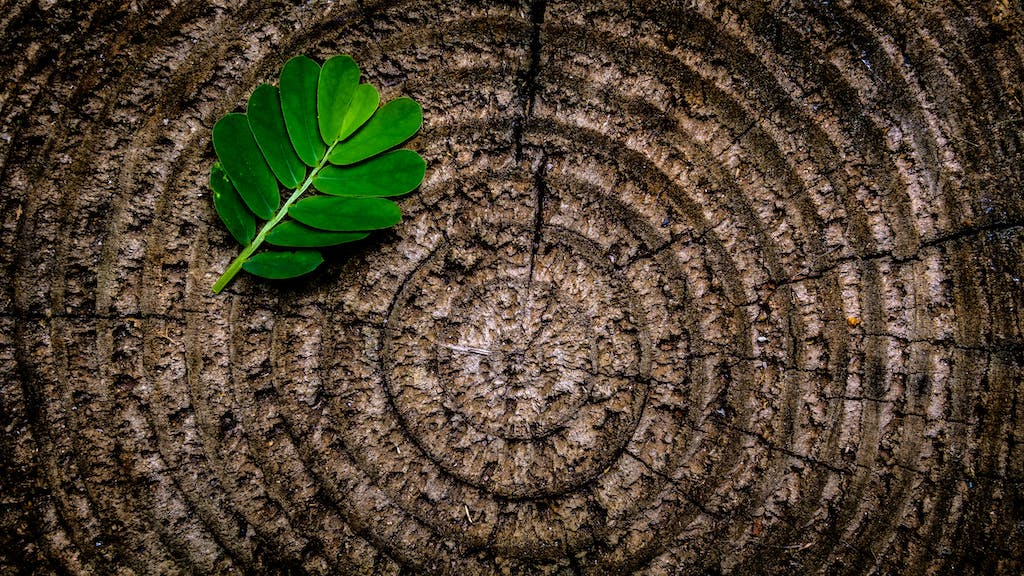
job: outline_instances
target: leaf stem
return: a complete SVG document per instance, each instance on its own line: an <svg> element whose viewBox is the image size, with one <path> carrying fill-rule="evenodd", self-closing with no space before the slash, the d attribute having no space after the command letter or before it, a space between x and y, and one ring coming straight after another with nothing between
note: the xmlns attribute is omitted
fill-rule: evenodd
<svg viewBox="0 0 1024 576"><path fill-rule="evenodd" d="M314 178L328 162L327 158L337 143L336 141L328 147L323 157L302 184L285 202L269 221L267 221L254 238L231 263L215 283L212 288L212 293L219 294L241 269L243 265L257 248L262 244L268 234L285 216L290 206L302 196L312 184Z"/></svg>

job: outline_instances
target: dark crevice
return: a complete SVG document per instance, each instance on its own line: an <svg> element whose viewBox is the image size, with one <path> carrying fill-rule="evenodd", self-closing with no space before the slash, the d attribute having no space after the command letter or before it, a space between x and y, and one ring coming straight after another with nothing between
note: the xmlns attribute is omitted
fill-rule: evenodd
<svg viewBox="0 0 1024 576"><path fill-rule="evenodd" d="M928 247L934 247L954 243L960 240L971 239L989 234L1008 232L1024 227L1024 223L1012 221L1010 222L994 222L990 224L978 226L970 226L923 241L920 246L923 248Z"/></svg>
<svg viewBox="0 0 1024 576"><path fill-rule="evenodd" d="M542 48L541 31L546 10L546 0L535 0L530 3L530 20L531 26L530 49L530 63L526 71L520 74L520 80L523 85L518 97L520 110L514 119L512 129L515 148L515 159L517 163L522 160L523 134L526 124L533 111L536 98L537 83L541 62L541 52Z"/></svg>
<svg viewBox="0 0 1024 576"><path fill-rule="evenodd" d="M664 472L655 468L633 451L627 448L623 450L623 454L627 455L637 462L650 473L666 482L678 494L687 502L702 513L714 519L723 519L722 514L705 506L699 499L688 492L679 484L679 482Z"/></svg>
<svg viewBox="0 0 1024 576"><path fill-rule="evenodd" d="M544 216L544 208L545 200L548 194L547 175L547 158L546 154L542 153L534 173L534 184L536 191L536 198L533 225L533 233L529 263L529 268L527 288L531 287L534 277L534 265L536 257L540 249Z"/></svg>
<svg viewBox="0 0 1024 576"><path fill-rule="evenodd" d="M568 557L568 564L573 576L584 576L584 572L582 567L578 559L575 555L571 554Z"/></svg>
<svg viewBox="0 0 1024 576"><path fill-rule="evenodd" d="M774 287L777 288L798 283L819 280L836 271L841 266L852 262L861 263L889 260L896 264L900 264L921 260L921 250L928 248L937 248L967 240L978 243L984 242L981 238L989 234L1006 233L1024 228L1024 224L1017 222L1005 222L982 226L969 227L937 236L921 242L916 252L907 256L897 256L891 251L882 251L839 257L819 269L774 282ZM652 252L652 256L657 253Z"/></svg>
<svg viewBox="0 0 1024 576"><path fill-rule="evenodd" d="M720 426L733 431L753 438L765 448L771 451L777 452L798 460L807 465L819 467L833 473L840 475L852 474L852 470L834 465L828 462L814 458L814 457L796 452L774 442L764 434L725 422L718 422Z"/></svg>
<svg viewBox="0 0 1024 576"><path fill-rule="evenodd" d="M546 0L533 0L530 4L530 12L529 16L531 25L530 48L530 63L526 71L520 74L521 88L518 99L520 110L513 122L514 160L519 164L523 158L523 133L528 122L533 113L536 97L539 73L541 65L542 37L542 28L546 11ZM534 276L534 264L535 258L540 249L543 223L544 204L548 192L547 179L547 155L542 149L540 157L536 162L536 167L533 175L536 194L527 286L528 291L532 285Z"/></svg>

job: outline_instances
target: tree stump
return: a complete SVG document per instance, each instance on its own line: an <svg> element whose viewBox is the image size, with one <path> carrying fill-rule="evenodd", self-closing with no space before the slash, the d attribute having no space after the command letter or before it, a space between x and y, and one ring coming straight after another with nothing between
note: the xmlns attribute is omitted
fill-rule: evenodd
<svg viewBox="0 0 1024 576"><path fill-rule="evenodd" d="M294 2L0 0L0 276L0 496L0 574L587 574L1017 574L1024 570L1024 263L1024 124L1022 6L1019 0L741 1L441 2L422 0ZM406 218L397 228L327 255L328 264L308 278L275 284L242 275L219 297L209 287L239 249L217 220L207 186L211 126L300 52L318 59L351 53L385 100L408 94L425 106L425 127L409 145L429 161L425 183L400 201Z"/></svg>

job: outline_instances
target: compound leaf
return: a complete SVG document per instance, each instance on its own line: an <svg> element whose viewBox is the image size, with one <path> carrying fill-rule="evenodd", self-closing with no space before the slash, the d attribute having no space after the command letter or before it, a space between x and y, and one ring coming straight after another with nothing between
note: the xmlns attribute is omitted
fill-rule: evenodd
<svg viewBox="0 0 1024 576"><path fill-rule="evenodd" d="M387 228L401 222L401 209L393 202L378 198L345 198L329 196L314 196L299 201L290 208L288 214L298 222L317 229L332 231L361 231Z"/></svg>
<svg viewBox="0 0 1024 576"><path fill-rule="evenodd" d="M302 162L311 167L316 166L325 154L326 146L321 137L317 117L317 96L318 84L321 68L316 62L305 56L300 55L289 60L284 66L280 75L280 95L284 119L291 142Z"/></svg>
<svg viewBox="0 0 1024 576"><path fill-rule="evenodd" d="M332 57L321 66L307 56L296 56L285 63L280 75L280 89L268 84L257 87L250 97L246 114L228 113L214 125L212 141L218 160L211 169L209 181L216 211L231 234L244 247L212 286L213 293L220 293L241 269L268 279L292 278L313 271L324 261L317 248L365 239L370 231L387 228L401 222L401 208L385 197L399 196L414 190L424 179L426 164L413 150L392 150L413 135L423 124L422 108L410 98L399 98L380 107L380 94L372 85L359 83L360 69L349 55ZM262 244L297 250L257 252ZM304 197L312 187L326 194ZM290 191L282 205L281 186ZM267 220L257 232L256 219Z"/></svg>
<svg viewBox="0 0 1024 576"><path fill-rule="evenodd" d="M298 250L300 251L270 252L264 252L254 255L242 265L243 269L257 276L270 279L285 279L300 276L313 271L323 262L322 254L315 250Z"/></svg>
<svg viewBox="0 0 1024 576"><path fill-rule="evenodd" d="M258 86L248 100L247 115L250 128L268 165L281 183L287 188L294 189L302 183L306 175L306 167L296 153L289 139L282 111L278 88L267 84Z"/></svg>
<svg viewBox="0 0 1024 576"><path fill-rule="evenodd" d="M212 137L215 150L224 170L245 203L257 217L266 220L272 218L280 203L280 196L276 179L267 164L250 129L245 114L229 113L219 120L213 128Z"/></svg>
<svg viewBox="0 0 1024 576"><path fill-rule="evenodd" d="M245 204L220 164L215 162L211 169L209 181L210 186L213 191L213 198L216 211L233 237L243 246L248 244L255 235L255 219L252 213Z"/></svg>
<svg viewBox="0 0 1024 576"><path fill-rule="evenodd" d="M412 136L422 126L422 110L418 103L408 97L402 97L385 104L371 117L369 121L350 138L336 146L329 156L329 161L336 165L348 165L366 159L400 144Z"/></svg>
<svg viewBox="0 0 1024 576"><path fill-rule="evenodd" d="M401 149L383 154L361 163L345 167L326 166L313 178L313 186L322 193L338 196L365 197L381 197L396 196L408 193L420 185L425 175L426 163L416 152L406 149Z"/></svg>
<svg viewBox="0 0 1024 576"><path fill-rule="evenodd" d="M319 76L317 95L317 103L319 130L324 142L332 143L340 139L339 135L354 93L359 83L360 71L354 60L349 55L331 57L325 62Z"/></svg>

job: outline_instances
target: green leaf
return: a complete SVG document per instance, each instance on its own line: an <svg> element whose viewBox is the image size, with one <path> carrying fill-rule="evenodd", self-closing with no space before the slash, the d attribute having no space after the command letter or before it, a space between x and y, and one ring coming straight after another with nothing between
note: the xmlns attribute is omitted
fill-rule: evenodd
<svg viewBox="0 0 1024 576"><path fill-rule="evenodd" d="M321 255L317 250L301 250L292 252L262 252L251 257L241 266L244 270L258 276L269 279L285 279L300 276L313 271L324 261Z"/></svg>
<svg viewBox="0 0 1024 576"><path fill-rule="evenodd" d="M366 238L369 234L365 232L332 232L311 228L293 221L284 221L274 227L266 237L266 241L270 244L283 247L320 247L331 246L360 240Z"/></svg>
<svg viewBox="0 0 1024 576"><path fill-rule="evenodd" d="M413 150L400 149L376 157L359 164L344 167L326 166L313 178L313 186L323 193L338 196L378 197L396 196L407 193L419 186L425 176L426 162Z"/></svg>
<svg viewBox="0 0 1024 576"><path fill-rule="evenodd" d="M317 104L319 128L323 141L329 144L339 140L339 135L356 88L359 84L360 71L353 59L348 55L332 57L325 62L319 76L317 95Z"/></svg>
<svg viewBox="0 0 1024 576"><path fill-rule="evenodd" d="M246 206L237 191L232 184L220 163L214 163L211 169L209 183L213 193L213 198L216 211L233 237L243 246L248 244L255 235L255 219L252 213Z"/></svg>
<svg viewBox="0 0 1024 576"><path fill-rule="evenodd" d="M377 109L380 101L379 93L375 87L369 84L359 84L353 94L351 103L347 111L338 136L339 141L347 138L367 121Z"/></svg>
<svg viewBox="0 0 1024 576"><path fill-rule="evenodd" d="M288 214L297 221L315 228L332 231L356 231L382 229L389 227L401 221L401 211L397 204L380 198L346 198L327 196L314 196L298 202L289 209Z"/></svg>
<svg viewBox="0 0 1024 576"><path fill-rule="evenodd" d="M367 123L348 140L335 147L328 158L330 162L337 165L353 164L396 146L411 137L422 126L422 109L413 99L403 97L392 101L380 108Z"/></svg>
<svg viewBox="0 0 1024 576"><path fill-rule="evenodd" d="M283 113L289 136L295 150L302 162L311 167L316 166L325 154L326 146L321 138L317 118L317 87L321 70L319 65L309 57L299 55L289 60L285 65L280 75L280 94Z"/></svg>
<svg viewBox="0 0 1024 576"><path fill-rule="evenodd" d="M266 220L272 218L280 203L280 196L276 179L265 161L250 129L246 116L242 114L229 113L218 121L213 128L212 137L215 150L224 170L247 206L260 218Z"/></svg>
<svg viewBox="0 0 1024 576"><path fill-rule="evenodd" d="M297 188L303 181L306 175L306 167L297 155L289 139L282 111L278 88L264 83L258 87L248 99L247 115L250 128L270 168L284 186L291 189Z"/></svg>
<svg viewBox="0 0 1024 576"><path fill-rule="evenodd" d="M220 293L242 269L264 278L290 278L314 270L323 260L316 248L365 239L370 231L390 227L403 219L399 205L384 198L408 193L421 184L427 167L422 157L410 150L392 150L413 135L423 124L422 108L409 98L400 98L380 107L380 94L372 85L359 83L360 70L350 56L336 56L321 65L304 55L287 60L280 74L280 89L267 85L258 86L249 99L247 114L229 113L215 124L212 139L218 158L209 175L215 208L231 234L244 246L212 286L213 293ZM295 251L259 252L265 243ZM313 187L329 195L312 195ZM257 217L266 221L257 227Z"/></svg>

